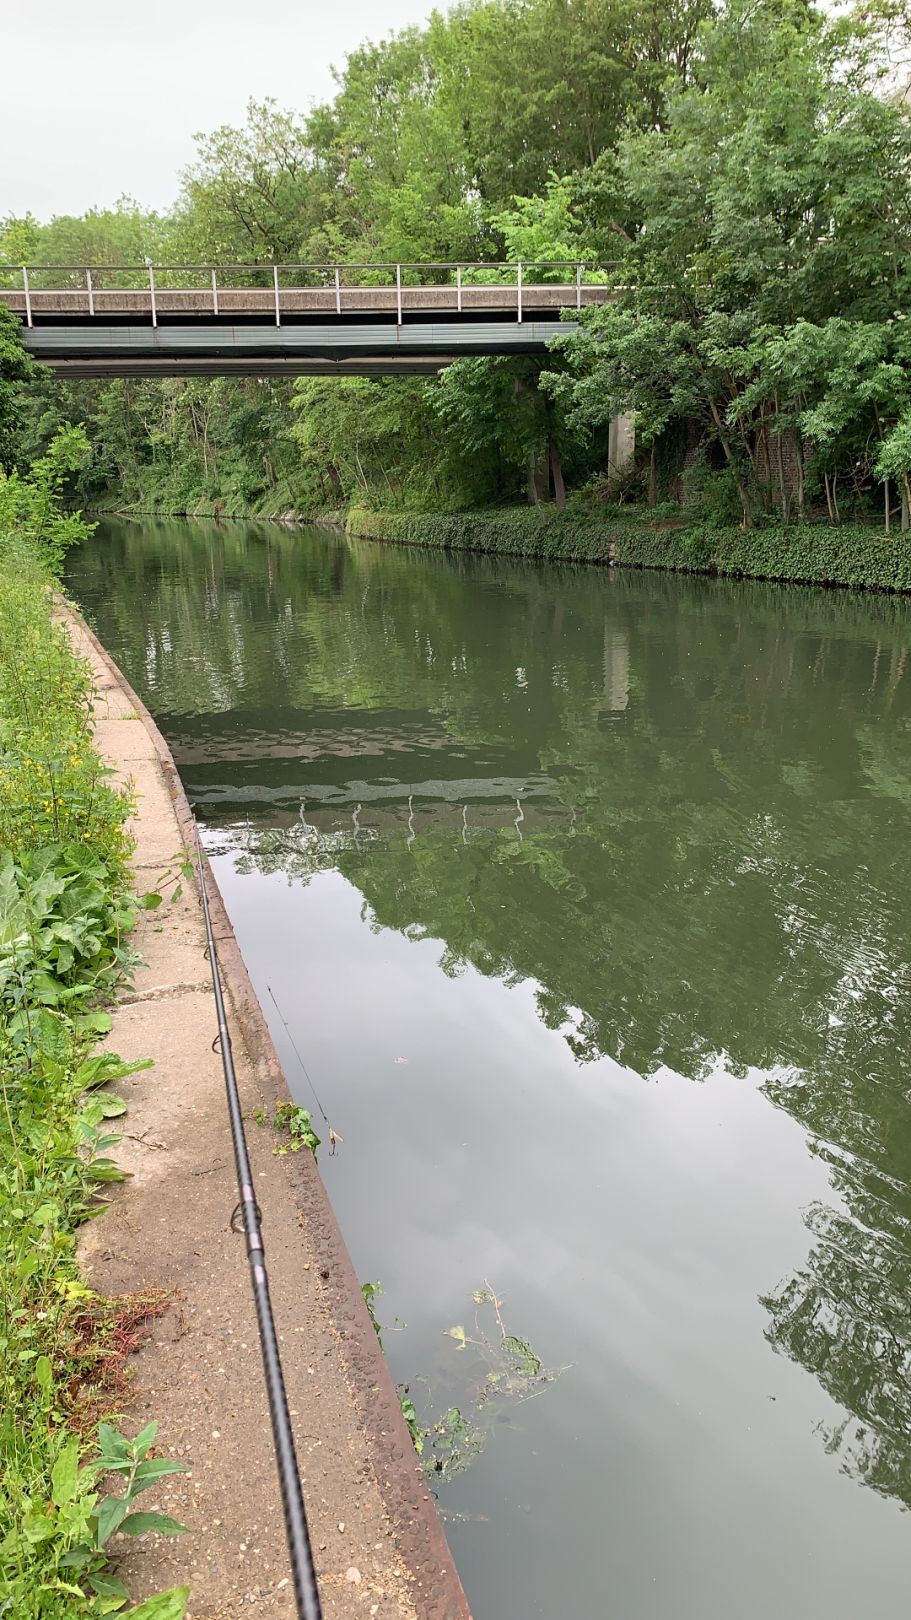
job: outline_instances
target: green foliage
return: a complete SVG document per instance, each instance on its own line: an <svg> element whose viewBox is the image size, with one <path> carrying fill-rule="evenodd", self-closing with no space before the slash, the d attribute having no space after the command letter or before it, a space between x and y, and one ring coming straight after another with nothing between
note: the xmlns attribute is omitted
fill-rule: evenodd
<svg viewBox="0 0 911 1620"><path fill-rule="evenodd" d="M314 165L303 120L278 108L273 100L249 100L246 125L241 130L224 125L208 136L197 137L198 157L184 175L184 188L173 225L177 258L197 262L300 262L305 253L307 237L320 221L324 181Z"/></svg>
<svg viewBox="0 0 911 1620"><path fill-rule="evenodd" d="M112 1613L128 1603L128 1594L112 1570L109 1541L114 1532L172 1534L182 1528L163 1515L134 1510L134 1500L177 1466L150 1455L155 1425L131 1442L103 1423L96 1452L73 1426L80 1406L91 1405L95 1349L83 1326L95 1298L79 1278L75 1256L76 1228L96 1207L100 1188L122 1176L108 1150L119 1140L108 1126L125 1108L107 1086L145 1064L123 1064L111 1053L93 1055L92 1047L112 1026L102 1004L130 971L132 956L124 941L136 913L129 885L128 795L115 790L92 742L90 676L52 620L51 579L65 545L86 529L60 513L59 494L64 475L84 454L84 435L74 429L55 440L31 480L11 473L0 484L0 1105L0 1612L31 1620ZM179 1588L136 1610L181 1620L187 1592ZM100 1496L100 1480L112 1471L125 1477L122 1496Z"/></svg>
<svg viewBox="0 0 911 1620"><path fill-rule="evenodd" d="M44 453L33 465L28 476L0 471L0 563L15 556L24 564L31 562L36 569L56 573L67 549L92 532L80 515L62 511L61 498L68 477L85 466L92 453L83 428L66 423L57 430Z"/></svg>
<svg viewBox="0 0 911 1620"><path fill-rule="evenodd" d="M846 524L836 527L818 523L795 526L767 521L750 530L647 517L615 508L605 513L573 508L561 515L550 509L532 511L517 509L451 515L374 512L355 507L348 516L348 532L361 537L456 551L490 552L512 556L652 568L811 583L854 586L891 591L911 591L911 540L900 533L888 536L869 525Z"/></svg>
<svg viewBox="0 0 911 1620"><path fill-rule="evenodd" d="M0 476L11 471L17 459L18 440L24 416L23 385L33 381L38 369L21 344L17 319L4 307L0 307Z"/></svg>
<svg viewBox="0 0 911 1620"><path fill-rule="evenodd" d="M424 1444L424 1432L420 1426L414 1404L407 1389L399 1391L399 1400L404 1420L416 1452L419 1456L423 1454Z"/></svg>
<svg viewBox="0 0 911 1620"><path fill-rule="evenodd" d="M581 332L556 344L567 370L548 379L575 432L586 433L620 410L635 411L640 444L652 446L677 425L688 425L703 451L724 461L736 489L745 525L765 511L802 517L817 484L824 486L830 520L840 518L831 479L841 472L857 491L869 489L877 467L877 447L908 400L911 384L903 320L911 282L911 124L905 106L879 95L870 31L793 1L773 5L731 0L704 34L695 83L670 100L666 127L626 132L590 195L594 217L612 225L619 255L615 303L583 315Z"/></svg>
<svg viewBox="0 0 911 1620"><path fill-rule="evenodd" d="M314 1160L321 1140L313 1129L310 1112L306 1109L290 1101L281 1101L276 1106L273 1122L273 1129L288 1136L290 1146L275 1150L281 1155L290 1150L297 1153L303 1146L313 1153Z"/></svg>
<svg viewBox="0 0 911 1620"><path fill-rule="evenodd" d="M593 255L593 244L588 240L584 224L575 210L576 181L552 175L542 195L513 198L511 208L493 216L491 223L503 240L506 256L510 261L521 262L529 266L528 279L533 282L566 282L569 266Z"/></svg>
<svg viewBox="0 0 911 1620"><path fill-rule="evenodd" d="M365 1302L370 1320L382 1349L382 1337L381 1328L376 1315L375 1301L382 1293L382 1283L378 1282L367 1282L361 1285L361 1292Z"/></svg>
<svg viewBox="0 0 911 1620"><path fill-rule="evenodd" d="M16 1613L45 1616L82 1613L100 1615L121 1610L130 1594L110 1568L111 1554L107 1544L116 1533L135 1537L152 1531L164 1535L180 1534L186 1528L165 1514L135 1509L136 1499L167 1476L186 1471L183 1465L149 1455L158 1426L152 1422L132 1441L107 1422L99 1424L97 1452L80 1465L80 1438L73 1433L59 1445L51 1467L48 1500L28 1507L21 1524L10 1532L0 1548L0 1567L11 1568L18 1559L20 1571L32 1567L40 1580L33 1607L16 1609ZM189 1588L158 1594L152 1602L168 1606L146 1612L169 1614L181 1620ZM103 1478L112 1475L123 1475L123 1492L101 1496L98 1487ZM40 1390L49 1390L52 1376L50 1361L36 1363L36 1381ZM0 1595L4 1588L4 1577L0 1574ZM143 1613L145 1605L129 1612ZM15 1586L8 1595L16 1598Z"/></svg>
<svg viewBox="0 0 911 1620"><path fill-rule="evenodd" d="M61 266L124 266L141 264L147 256L159 262L164 255L168 238L167 226L156 214L143 211L133 197L123 196L111 209L93 209L81 216L55 216L49 223L40 225L30 216L0 221L0 276L4 275L3 264L15 267L0 284L22 286L18 267L24 264L45 263ZM119 279L113 271L106 271L102 285L115 286Z"/></svg>

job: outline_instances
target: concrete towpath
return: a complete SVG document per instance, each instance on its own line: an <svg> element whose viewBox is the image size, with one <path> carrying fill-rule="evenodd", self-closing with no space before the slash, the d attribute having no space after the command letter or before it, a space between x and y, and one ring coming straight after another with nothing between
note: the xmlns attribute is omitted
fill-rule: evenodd
<svg viewBox="0 0 911 1620"><path fill-rule="evenodd" d="M295 1609L244 1243L229 1226L237 1195L220 1057L211 1049L216 1025L201 909L192 882L177 901L142 913L133 940L143 959L131 989L120 997L108 1045L125 1059L153 1058L155 1067L116 1083L128 1105L117 1159L131 1179L113 1189L109 1209L83 1231L80 1258L93 1286L111 1295L162 1287L175 1297L136 1359L134 1394L124 1420L128 1433L157 1418L159 1452L185 1463L189 1472L164 1480L153 1504L184 1522L188 1535L123 1540L121 1574L135 1598L172 1585L191 1584L190 1616L218 1620L260 1611L291 1617ZM211 874L207 880L257 1193L263 1216L267 1263L324 1612L331 1620L470 1620L468 1608L316 1165L308 1151L276 1157L277 1135L252 1117L288 1095L272 1042ZM153 890L192 844L192 820L167 745L134 693L72 607L60 607L74 648L90 664L96 685L95 744L120 778L134 782L137 891Z"/></svg>

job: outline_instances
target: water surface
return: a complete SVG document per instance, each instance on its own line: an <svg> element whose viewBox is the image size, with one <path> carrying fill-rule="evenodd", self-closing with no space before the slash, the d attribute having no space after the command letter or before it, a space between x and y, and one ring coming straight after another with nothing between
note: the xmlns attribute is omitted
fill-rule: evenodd
<svg viewBox="0 0 911 1620"><path fill-rule="evenodd" d="M491 1400L476 1418L484 1449L464 1474L438 1485L450 1541L477 1620L769 1620L886 1620L907 1606L911 1488L909 1098L911 687L906 666L911 606L902 600L625 572L529 566L372 546L322 530L177 522L107 523L70 561L69 586L164 730L201 817L228 907L292 1086L326 1137L314 1090L342 1142L319 1162L360 1277L384 1285L377 1307L389 1362L428 1425L454 1404L469 1412L483 1359L470 1340L500 1332L473 1292L495 1291L505 1326L560 1376L526 1401Z"/></svg>

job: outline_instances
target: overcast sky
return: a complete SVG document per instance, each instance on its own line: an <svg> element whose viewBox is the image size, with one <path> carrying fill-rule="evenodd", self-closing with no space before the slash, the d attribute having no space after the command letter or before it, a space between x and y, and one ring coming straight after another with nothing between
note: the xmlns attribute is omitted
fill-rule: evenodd
<svg viewBox="0 0 911 1620"><path fill-rule="evenodd" d="M0 0L4 84L0 101L0 217L30 211L43 221L56 213L80 213L93 206L108 206L126 191L148 208L167 208L178 190L178 171L193 157L193 133L242 120L247 99L274 96L282 105L302 110L332 93L331 69L362 41L425 19L433 8L432 0L141 0Z"/></svg>

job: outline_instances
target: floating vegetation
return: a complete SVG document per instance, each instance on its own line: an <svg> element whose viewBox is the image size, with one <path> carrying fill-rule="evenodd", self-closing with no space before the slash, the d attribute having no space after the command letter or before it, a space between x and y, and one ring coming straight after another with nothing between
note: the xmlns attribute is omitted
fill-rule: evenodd
<svg viewBox="0 0 911 1620"><path fill-rule="evenodd" d="M445 1330L445 1336L455 1343L466 1362L458 1368L458 1381L465 1392L438 1417L416 1413L409 1384L399 1391L402 1408L426 1476L433 1482L449 1481L462 1473L481 1455L492 1432L512 1408L540 1394L567 1369L547 1369L527 1340L509 1332L502 1314L503 1302L485 1278L485 1286L471 1295L475 1308L472 1332L461 1322ZM428 1387L426 1407L433 1405ZM424 1379L412 1381L427 1385Z"/></svg>

